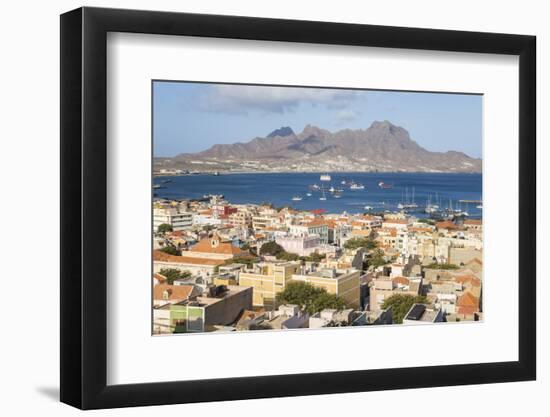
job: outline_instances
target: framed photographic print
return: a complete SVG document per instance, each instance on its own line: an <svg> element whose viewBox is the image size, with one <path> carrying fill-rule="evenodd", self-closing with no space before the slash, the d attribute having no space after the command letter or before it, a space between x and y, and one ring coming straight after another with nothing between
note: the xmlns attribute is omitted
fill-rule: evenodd
<svg viewBox="0 0 550 417"><path fill-rule="evenodd" d="M61 243L61 401L85 409L533 380L536 374L535 259L536 238L535 151L535 38L531 36L146 11L82 8L61 15Z"/></svg>

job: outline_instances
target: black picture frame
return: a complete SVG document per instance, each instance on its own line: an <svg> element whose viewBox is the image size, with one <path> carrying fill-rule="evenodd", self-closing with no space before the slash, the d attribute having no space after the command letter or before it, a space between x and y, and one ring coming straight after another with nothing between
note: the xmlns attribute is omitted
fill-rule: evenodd
<svg viewBox="0 0 550 417"><path fill-rule="evenodd" d="M532 36L273 19L83 7L61 15L61 341L61 401L82 409L90 409L292 396L534 380L536 376L536 172L536 38ZM300 374L107 386L107 287L106 282L107 248L107 121L106 98L107 89L106 50L108 32L121 32L327 44L516 55L519 59L519 269L519 360L507 362Z"/></svg>

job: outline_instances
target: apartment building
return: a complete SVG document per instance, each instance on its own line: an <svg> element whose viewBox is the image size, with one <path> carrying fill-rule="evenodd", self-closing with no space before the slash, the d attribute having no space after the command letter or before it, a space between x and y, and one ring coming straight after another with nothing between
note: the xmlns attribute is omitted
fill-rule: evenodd
<svg viewBox="0 0 550 417"><path fill-rule="evenodd" d="M276 294L282 291L295 273L299 272L300 266L300 262L286 262L282 263L263 263L257 264L251 272L247 271L239 273L239 286L253 287L253 305L265 307L267 309L274 309L277 307L276 302Z"/></svg>
<svg viewBox="0 0 550 417"><path fill-rule="evenodd" d="M174 231L180 231L188 229L193 226L193 213L188 212L180 211L176 208L153 208L153 228L156 232L161 224L169 224Z"/></svg>

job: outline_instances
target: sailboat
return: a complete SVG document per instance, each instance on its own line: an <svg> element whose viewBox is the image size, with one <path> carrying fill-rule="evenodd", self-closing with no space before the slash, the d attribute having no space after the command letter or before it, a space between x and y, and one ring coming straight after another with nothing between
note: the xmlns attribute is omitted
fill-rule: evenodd
<svg viewBox="0 0 550 417"><path fill-rule="evenodd" d="M412 186L412 196L410 201L408 198L408 190L409 189L405 188L405 203L401 205L401 207L397 206L400 208L409 209L413 209L418 207L414 200L415 190L414 186L413 188Z"/></svg>
<svg viewBox="0 0 550 417"><path fill-rule="evenodd" d="M321 187L322 195L319 199L319 200L324 201L326 201L327 200L324 189L322 188Z"/></svg>

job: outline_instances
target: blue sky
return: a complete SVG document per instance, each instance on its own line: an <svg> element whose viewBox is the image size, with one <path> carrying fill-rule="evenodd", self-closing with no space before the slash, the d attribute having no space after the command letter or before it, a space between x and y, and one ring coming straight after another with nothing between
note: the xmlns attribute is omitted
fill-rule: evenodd
<svg viewBox="0 0 550 417"><path fill-rule="evenodd" d="M245 142L257 137L264 137L272 131L283 126L289 126L298 134L308 123L334 132L345 128L356 129L367 129L374 120L387 120L408 130L411 138L429 151L461 151L473 157L482 157L482 97L478 95L419 93L384 91L331 89L214 84L179 82L154 82L153 98L154 102L154 156L173 156L180 153L197 152L204 150L215 144Z"/></svg>

